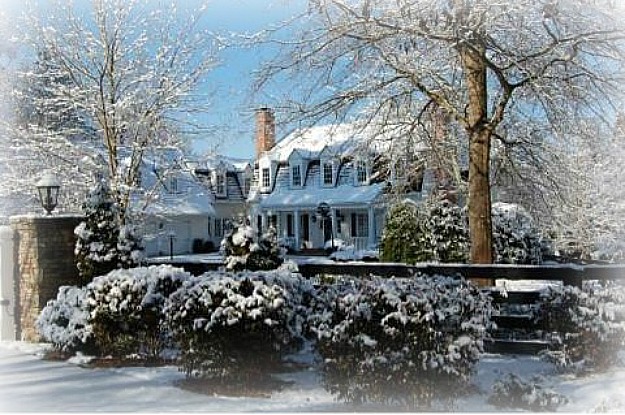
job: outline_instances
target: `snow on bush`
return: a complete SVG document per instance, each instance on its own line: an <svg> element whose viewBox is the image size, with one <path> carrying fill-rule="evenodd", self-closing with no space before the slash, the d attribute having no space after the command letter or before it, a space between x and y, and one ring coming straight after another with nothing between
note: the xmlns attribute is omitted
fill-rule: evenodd
<svg viewBox="0 0 625 415"><path fill-rule="evenodd" d="M252 227L248 225L239 225L222 240L221 247L222 252L225 258L225 265L227 270L234 271L249 270L253 271L262 270L269 270L278 268L283 261L281 248L279 246L275 229L271 227L256 241Z"/></svg>
<svg viewBox="0 0 625 415"><path fill-rule="evenodd" d="M542 261L542 252L545 245L539 229L534 226L532 218L523 207L515 204L503 203L493 203L492 210L493 241L496 263L531 264L540 264Z"/></svg>
<svg viewBox="0 0 625 415"><path fill-rule="evenodd" d="M71 353L76 351L89 352L94 350L92 326L89 322L89 315L84 303L86 289L73 286L61 286L58 291L56 299L50 300L41 312L36 321L36 328L38 332L45 341L51 343L56 350Z"/></svg>
<svg viewBox="0 0 625 415"><path fill-rule="evenodd" d="M85 303L93 329L96 343L103 354L124 357L129 354L135 353L155 359L167 344L168 336L161 323L163 306L169 295L180 287L183 282L191 278L190 274L181 269L167 265L114 270L107 274L96 278L86 286Z"/></svg>
<svg viewBox="0 0 625 415"><path fill-rule="evenodd" d="M457 391L469 378L483 346L483 342L490 324L491 302L490 297L462 279L448 277L419 275L410 279L384 279L376 277L366 280L344 278L335 286L321 286L309 319L311 330L317 336L317 347L323 359L322 373L325 387L341 400L358 404L367 402L398 403L410 409L429 408L435 398L443 393Z"/></svg>
<svg viewBox="0 0 625 415"><path fill-rule="evenodd" d="M77 240L75 247L76 262L83 285L89 282L95 277L103 275L114 269L121 268L130 268L139 264L143 256L139 239L130 225L120 225L118 207L105 182L101 181L88 194L83 206L85 218L74 230Z"/></svg>
<svg viewBox="0 0 625 415"><path fill-rule="evenodd" d="M537 376L532 378L529 382L514 374L508 373L507 378L497 380L493 386L493 392L487 401L498 408L523 409L536 412L543 411L554 412L559 406L568 402L566 397L552 390L544 388L540 383L543 380Z"/></svg>
<svg viewBox="0 0 625 415"><path fill-rule="evenodd" d="M264 376L267 370L280 361L284 353L293 350L302 340L306 310L305 305L313 294L311 284L298 274L293 274L285 268L276 271L231 273L211 272L187 281L169 297L164 311L169 328L182 351L182 369L188 377L213 378L224 381L243 381L251 377Z"/></svg>
<svg viewBox="0 0 625 415"><path fill-rule="evenodd" d="M462 208L446 200L430 199L419 205L409 200L397 204L390 209L382 237L382 257L383 261L412 263L426 261L449 262L466 262L468 253L469 241L466 221Z"/></svg>
<svg viewBox="0 0 625 415"><path fill-rule="evenodd" d="M544 356L562 370L581 372L607 369L620 361L619 354L625 346L625 287L612 283L601 284L589 282L581 289L571 286L552 286L541 296L541 318L546 329L552 333L550 350L544 353Z"/></svg>

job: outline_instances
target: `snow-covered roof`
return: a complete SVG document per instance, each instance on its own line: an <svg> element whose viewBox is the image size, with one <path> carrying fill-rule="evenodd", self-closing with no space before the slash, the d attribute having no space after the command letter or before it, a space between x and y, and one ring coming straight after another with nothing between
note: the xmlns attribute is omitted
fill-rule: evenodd
<svg viewBox="0 0 625 415"><path fill-rule="evenodd" d="M150 203L145 210L145 213L152 215L161 215L165 216L180 215L204 215L215 216L215 211L210 197L205 193L190 192L183 195L171 195L162 196L157 200Z"/></svg>
<svg viewBox="0 0 625 415"><path fill-rule="evenodd" d="M384 184L378 183L373 185L363 186L344 186L328 188L311 187L300 189L292 189L287 192L275 192L265 197L260 203L261 208L270 209L287 208L291 210L296 207L309 208L316 208L321 201L328 203L331 207L345 207L354 205L371 204L383 193Z"/></svg>
<svg viewBox="0 0 625 415"><path fill-rule="evenodd" d="M297 150L304 159L317 159L324 150L344 157L361 152L387 152L400 137L410 133L404 127L388 126L381 127L373 125L359 127L353 124L340 124L338 125L324 125L295 130L278 142L267 154L271 160L279 162L287 162L292 153Z"/></svg>

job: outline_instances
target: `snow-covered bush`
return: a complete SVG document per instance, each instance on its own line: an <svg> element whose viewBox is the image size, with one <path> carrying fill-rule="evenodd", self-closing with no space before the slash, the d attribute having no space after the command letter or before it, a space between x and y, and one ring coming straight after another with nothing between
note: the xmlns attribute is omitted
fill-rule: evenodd
<svg viewBox="0 0 625 415"><path fill-rule="evenodd" d="M490 325L491 298L463 279L439 276L419 276L409 279L383 279L375 276L367 280L343 278L338 286L321 286L309 318L310 329L317 336L317 348L323 359L322 373L325 387L340 399L352 403L372 402L403 405L409 409L428 408L437 397L448 392L458 392L468 380L482 350L484 338Z"/></svg>
<svg viewBox="0 0 625 415"><path fill-rule="evenodd" d="M383 231L381 243L382 256L381 259L386 262L396 262L412 264L421 260L421 253L417 248L417 236L424 232L420 232L418 209L417 205L409 199L400 203L393 205L389 210Z"/></svg>
<svg viewBox="0 0 625 415"><path fill-rule="evenodd" d="M390 209L382 237L383 261L414 263L424 261L453 262L466 262L468 255L469 240L466 219L462 208L444 199L430 199L419 205L407 200L395 205Z"/></svg>
<svg viewBox="0 0 625 415"><path fill-rule="evenodd" d="M493 203L492 210L493 244L496 263L533 264L540 264L542 261L542 256L545 245L539 229L533 225L533 220L527 211L521 206L515 204L503 203Z"/></svg>
<svg viewBox="0 0 625 415"><path fill-rule="evenodd" d="M493 393L488 397L488 402L498 408L524 409L536 412L543 411L554 412L559 406L568 402L566 397L552 390L544 388L540 383L542 379L537 376L532 378L529 382L514 374L508 373L507 378L497 380L493 386Z"/></svg>
<svg viewBox="0 0 625 415"><path fill-rule="evenodd" d="M84 302L86 289L73 286L60 286L56 299L50 300L41 312L36 322L36 328L44 341L51 343L56 350L70 353L78 351L92 353L95 349L94 339L91 325L89 321L89 315Z"/></svg>
<svg viewBox="0 0 625 415"><path fill-rule="evenodd" d="M468 224L464 210L459 206L445 199L432 201L424 206L427 209L428 223L431 234L430 239L430 243L435 254L434 260L445 263L454 262L465 262L468 260L469 242Z"/></svg>
<svg viewBox="0 0 625 415"><path fill-rule="evenodd" d="M545 357L560 369L575 371L579 373L590 370L601 370L611 367L620 360L619 354L625 346L625 286L609 283L601 285L596 283L586 283L583 289L570 286L553 286L541 296L541 316L542 322L547 331L552 332L550 350L544 353Z"/></svg>
<svg viewBox="0 0 625 415"><path fill-rule="evenodd" d="M77 240L75 247L76 262L82 284L86 284L97 276L103 275L114 269L123 268L130 268L136 266L142 260L142 252L139 239L130 225L120 226L118 207L105 182L101 181L88 194L83 206L85 218L74 230Z"/></svg>
<svg viewBox="0 0 625 415"><path fill-rule="evenodd" d="M166 265L114 270L107 274L96 278L86 286L85 302L96 343L103 354L121 357L134 353L156 359L168 340L168 334L161 323L163 307L166 299L186 281L191 278L190 274L181 269Z"/></svg>
<svg viewBox="0 0 625 415"><path fill-rule="evenodd" d="M275 229L271 227L256 241L254 236L254 232L252 227L248 225L240 225L236 227L222 240L221 247L222 252L225 258L226 269L232 271L240 271L245 269L253 271L262 270L269 270L278 268L283 261L281 248L279 246L277 236Z"/></svg>
<svg viewBox="0 0 625 415"><path fill-rule="evenodd" d="M312 295L312 285L298 274L294 274L285 269L275 271L230 273L210 272L185 282L182 287L170 296L165 308L166 321L182 353L181 361L182 369L188 377L210 378L225 382L239 382L258 377L266 376L268 369L279 363L284 353L293 350L302 340L306 310L304 306Z"/></svg>

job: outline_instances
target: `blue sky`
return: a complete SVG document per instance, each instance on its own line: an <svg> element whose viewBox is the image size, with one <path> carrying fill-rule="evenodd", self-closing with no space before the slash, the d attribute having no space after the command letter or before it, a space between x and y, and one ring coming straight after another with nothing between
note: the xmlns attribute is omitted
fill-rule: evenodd
<svg viewBox="0 0 625 415"><path fill-rule="evenodd" d="M267 103L262 101L262 96L251 99L249 95L251 82L253 76L252 72L258 68L261 62L273 53L269 48L259 46L246 49L238 48L226 49L219 56L222 64L209 75L212 109L212 113L205 118L205 122L216 127L216 134L195 140L194 150L201 152L212 149L224 155L240 158L251 158L254 154L253 136L254 132L254 120L253 109ZM306 0L208 0L208 7L202 19L204 28L220 33L239 32L253 33L280 22L306 9ZM0 0L0 10L12 16L18 16L25 8L23 0ZM179 8L192 7L202 0L178 0ZM45 7L46 0L35 0L34 4L39 4L41 8ZM86 0L74 0L76 4L86 3Z"/></svg>

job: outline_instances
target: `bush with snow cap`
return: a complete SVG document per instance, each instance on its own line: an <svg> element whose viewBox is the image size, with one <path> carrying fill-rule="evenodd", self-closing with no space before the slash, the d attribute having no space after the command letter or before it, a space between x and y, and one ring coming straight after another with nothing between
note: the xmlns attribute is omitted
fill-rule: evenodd
<svg viewBox="0 0 625 415"><path fill-rule="evenodd" d="M94 337L89 319L89 315L84 302L86 289L73 286L61 286L58 291L56 299L50 300L42 310L36 322L36 328L43 340L52 344L55 349L62 352L71 353L78 351L89 353L95 352Z"/></svg>
<svg viewBox="0 0 625 415"><path fill-rule="evenodd" d="M534 226L532 218L522 206L508 203L493 203L492 210L493 242L496 263L531 264L540 264L542 261L542 256L545 245L539 229Z"/></svg>
<svg viewBox="0 0 625 415"><path fill-rule="evenodd" d="M167 344L168 335L161 323L163 306L169 295L180 287L183 282L191 278L190 274L181 269L167 265L114 270L105 275L96 278L86 286L85 305L97 344L103 354L121 357L134 353L156 359L162 350Z"/></svg>
<svg viewBox="0 0 625 415"><path fill-rule="evenodd" d="M285 352L293 350L302 340L306 310L305 304L312 295L312 285L299 275L285 269L268 272L243 272L237 273L211 272L187 281L168 300L165 309L167 324L182 352L181 367L188 377L211 378L227 382L245 381L252 377L264 376L267 369L278 363Z"/></svg>
<svg viewBox="0 0 625 415"><path fill-rule="evenodd" d="M456 391L467 382L478 359L490 324L490 297L465 280L448 277L419 275L410 279L384 279L376 277L366 280L343 278L338 286L323 286L309 319L311 330L317 336L317 347L323 359L322 373L325 388L342 400L358 404L368 402L403 405L407 409L429 408L439 392Z"/></svg>
<svg viewBox="0 0 625 415"><path fill-rule="evenodd" d="M535 412L554 412L559 406L568 402L566 397L541 385L542 377L536 376L529 381L509 372L505 378L497 380L492 387L493 391L488 400L489 403L500 409L506 408L515 409L524 409Z"/></svg>
<svg viewBox="0 0 625 415"><path fill-rule="evenodd" d="M547 331L552 333L550 349L542 355L562 370L582 373L591 370L604 370L621 361L620 353L625 349L625 286L613 283L600 284L596 282L587 282L582 289L571 286L551 286L541 297L540 318Z"/></svg>
<svg viewBox="0 0 625 415"><path fill-rule="evenodd" d="M281 248L279 246L277 236L275 229L271 227L256 241L253 229L250 225L240 225L232 230L222 241L221 246L222 252L225 258L225 265L227 270L232 271L251 270L249 271L270 270L278 268L283 261Z"/></svg>

